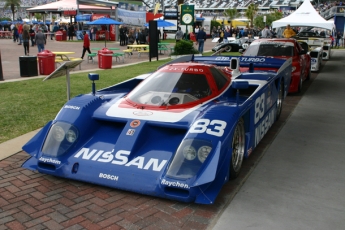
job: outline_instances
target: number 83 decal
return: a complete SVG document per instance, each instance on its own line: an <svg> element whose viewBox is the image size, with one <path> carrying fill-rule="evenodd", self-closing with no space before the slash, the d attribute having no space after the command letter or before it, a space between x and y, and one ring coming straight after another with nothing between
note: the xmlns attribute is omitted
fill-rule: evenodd
<svg viewBox="0 0 345 230"><path fill-rule="evenodd" d="M194 123L190 129L189 133L202 133L206 132L207 134L216 136L221 137L224 133L224 129L225 129L227 124L225 121L219 120L211 120L211 121L208 119L199 119Z"/></svg>

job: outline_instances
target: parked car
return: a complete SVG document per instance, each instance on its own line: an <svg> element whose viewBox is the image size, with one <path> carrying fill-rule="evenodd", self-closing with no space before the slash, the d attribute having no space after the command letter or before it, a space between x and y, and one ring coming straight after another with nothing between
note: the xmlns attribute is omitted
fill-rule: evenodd
<svg viewBox="0 0 345 230"><path fill-rule="evenodd" d="M205 57L184 56L175 63L169 63L153 73L138 76L126 81L97 91L93 82L91 93L77 96L66 103L54 119L46 124L22 149L31 155L22 167L43 173L149 195L186 202L193 202L212 205L225 182L238 176L240 172L243 160L249 156L273 124L280 116L291 78L291 59L287 60L263 58L261 65L270 69L278 69L278 71L259 71L255 74L251 73L238 73L238 63L253 65L254 58L244 59L240 57L219 56ZM94 81L99 79L99 74L89 74L89 80Z"/></svg>
<svg viewBox="0 0 345 230"><path fill-rule="evenodd" d="M229 42L222 42L218 44L214 47L212 49L213 52L217 52L222 49L224 50L221 52L238 52L240 48L241 49L246 49L250 43L255 39L251 38L246 38L232 39L230 38Z"/></svg>
<svg viewBox="0 0 345 230"><path fill-rule="evenodd" d="M293 66L290 86L289 93L301 92L304 79L305 80L310 79L311 69L311 59L308 50L304 50L301 46L296 39L286 38L274 38L272 39L260 39L253 41L247 49L243 54L243 56L261 56L279 58L286 60L292 57L292 66Z"/></svg>

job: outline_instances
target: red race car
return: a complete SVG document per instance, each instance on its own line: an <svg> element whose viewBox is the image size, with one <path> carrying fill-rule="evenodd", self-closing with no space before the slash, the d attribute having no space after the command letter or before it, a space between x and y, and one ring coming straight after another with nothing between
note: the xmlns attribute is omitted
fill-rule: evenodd
<svg viewBox="0 0 345 230"><path fill-rule="evenodd" d="M259 56L272 57L276 58L285 59L292 58L292 70L291 83L289 89L289 93L301 92L302 88L302 84L304 80L309 80L311 72L311 58L309 54L307 54L308 51L303 49L296 39L278 38L272 39L261 39L253 41L243 54L243 56Z"/></svg>

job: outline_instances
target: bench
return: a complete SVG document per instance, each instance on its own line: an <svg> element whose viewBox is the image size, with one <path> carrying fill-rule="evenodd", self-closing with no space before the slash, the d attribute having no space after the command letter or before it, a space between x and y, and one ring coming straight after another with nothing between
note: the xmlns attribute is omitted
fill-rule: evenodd
<svg viewBox="0 0 345 230"><path fill-rule="evenodd" d="M168 49L167 47L161 47L157 49L161 52L160 53L161 55L163 50L164 52L164 53L169 50Z"/></svg>
<svg viewBox="0 0 345 230"><path fill-rule="evenodd" d="M97 53L90 53L87 55L88 59L88 64L90 59L92 60L92 63L94 63L94 57L98 56L97 55Z"/></svg>
<svg viewBox="0 0 345 230"><path fill-rule="evenodd" d="M127 55L130 59L133 51L132 49L125 49L127 50L122 50L122 51L124 54L125 57Z"/></svg>
<svg viewBox="0 0 345 230"><path fill-rule="evenodd" d="M140 59L141 53L145 53L149 54L149 50L147 49L145 50L140 50L136 52L138 52L138 56Z"/></svg>
<svg viewBox="0 0 345 230"><path fill-rule="evenodd" d="M62 62L71 61L83 60L81 58L69 57L69 60L68 60L64 58L63 59L59 58L55 58L55 68L57 68L57 64L60 64L60 66ZM79 65L79 70L81 70L81 62Z"/></svg>
<svg viewBox="0 0 345 230"><path fill-rule="evenodd" d="M119 60L119 62L122 56L122 61L124 64L124 53L118 52L115 53L114 54L113 52L112 57L115 57L117 62L117 60Z"/></svg>
<svg viewBox="0 0 345 230"><path fill-rule="evenodd" d="M174 48L176 47L170 47L170 53L171 55L174 51Z"/></svg>

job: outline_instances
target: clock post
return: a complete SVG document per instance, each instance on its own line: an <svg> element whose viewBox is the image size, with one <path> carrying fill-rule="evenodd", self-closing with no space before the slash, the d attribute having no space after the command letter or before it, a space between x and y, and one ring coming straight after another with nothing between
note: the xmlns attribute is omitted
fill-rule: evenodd
<svg viewBox="0 0 345 230"><path fill-rule="evenodd" d="M181 5L180 24L186 26L186 35L185 39L187 39L188 31L188 27L189 25L193 25L194 21L194 5Z"/></svg>

